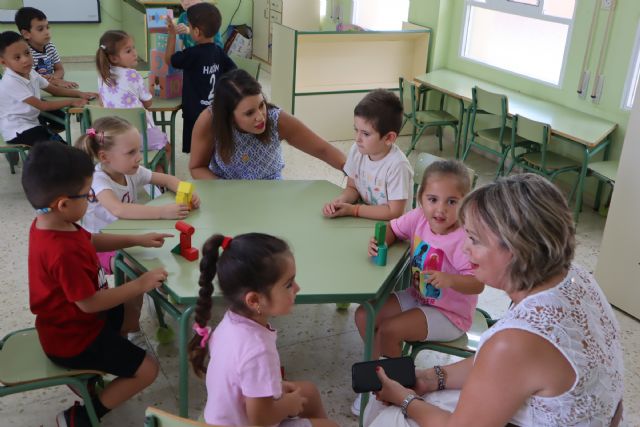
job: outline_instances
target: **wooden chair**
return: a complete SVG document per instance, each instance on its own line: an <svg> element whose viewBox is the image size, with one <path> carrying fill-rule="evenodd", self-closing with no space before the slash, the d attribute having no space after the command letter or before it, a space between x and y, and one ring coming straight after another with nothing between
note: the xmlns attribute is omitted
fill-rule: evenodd
<svg viewBox="0 0 640 427"><path fill-rule="evenodd" d="M17 163L19 157L23 162L26 160L27 152L30 148L29 146L25 145L21 145L7 144L4 140L0 134L0 153L4 154L8 161L9 162L11 174L15 174L15 166Z"/></svg>
<svg viewBox="0 0 640 427"><path fill-rule="evenodd" d="M496 322L487 312L479 308L476 308L471 329L465 334L456 340L445 342L427 341L405 342L404 346L403 353L411 356L414 360L420 351L429 350L444 353L461 357L468 357L472 355L477 351L479 344L481 335L491 326Z"/></svg>
<svg viewBox="0 0 640 427"><path fill-rule="evenodd" d="M246 71L251 75L257 80L258 80L261 68L261 64L260 61L248 58L242 57L231 53L230 57L240 70L241 69Z"/></svg>
<svg viewBox="0 0 640 427"><path fill-rule="evenodd" d="M412 121L413 129L410 147L405 154L408 156L414 149L425 130L431 127L436 127L436 134L438 137L440 151L442 151L443 128L448 127L453 128L454 132L455 156L458 157L458 149L459 131L458 127L459 119L447 112L445 108L446 104L446 95L433 89L428 89L429 92L436 94L440 96L438 109L430 109L426 108L427 100L427 90L416 86L412 81L406 81L403 77L399 77L399 96L403 101L405 88L409 90L410 96L411 114L405 114L405 118Z"/></svg>
<svg viewBox="0 0 640 427"><path fill-rule="evenodd" d="M505 95L492 93L484 90L476 86L472 90L471 116L470 120L471 132L471 139L468 143L464 140L465 146L464 153L462 158L465 162L472 146L497 156L499 160L499 164L496 173L496 178L500 176L504 173L504 167L507 157L512 146L510 139L512 133L508 123L508 101ZM479 114L485 116L490 115L494 116L498 121L498 126L482 129L477 129L477 120ZM516 138L516 145L522 142L520 138ZM488 145L483 144L483 142L488 143Z"/></svg>
<svg viewBox="0 0 640 427"><path fill-rule="evenodd" d="M551 127L547 124L531 120L523 116L516 115L513 120L511 144L512 163L507 173L507 176L516 165L521 167L526 171L532 172L546 177L551 181L560 174L568 172L575 172L578 176L568 199L571 200L577 187L581 166L579 162L550 150L550 146L554 143L551 133ZM518 146L525 147L524 153L515 154Z"/></svg>
<svg viewBox="0 0 640 427"><path fill-rule="evenodd" d="M414 165L413 166L414 171L413 202L412 206L414 209L417 205L417 195L418 189L422 181L425 170L430 164L436 161L443 160L443 158L427 153L420 153L417 157ZM471 182L471 189L475 188L478 176L473 169L467 167Z"/></svg>
<svg viewBox="0 0 640 427"><path fill-rule="evenodd" d="M224 427L222 426L216 426L208 424L204 422L192 420L174 415L154 407L148 407L145 413L145 420L144 427Z"/></svg>
<svg viewBox="0 0 640 427"><path fill-rule="evenodd" d="M36 330L32 328L13 332L4 337L0 343L0 397L32 390L63 385L68 385L79 391L86 407L92 426L96 427L100 425L92 403L89 391L89 384L95 381L100 381L104 373L99 371L91 370L71 370L56 365L48 359L41 347Z"/></svg>
<svg viewBox="0 0 640 427"><path fill-rule="evenodd" d="M126 120L132 124L140 132L142 139L143 166L154 171L160 164L168 173L167 154L164 149L158 150L148 150L148 143L146 110L143 108L105 108L100 106L88 105L84 107L83 117L84 127L83 131L90 127L93 122L99 118L116 116ZM154 197L153 190L151 196Z"/></svg>
<svg viewBox="0 0 640 427"><path fill-rule="evenodd" d="M603 183L609 184L611 188L607 201L604 206L605 210L609 207L617 175L619 160L608 160L606 161L593 162L589 163L587 175L596 177L599 181L594 205L594 209L598 210L600 207L602 188Z"/></svg>

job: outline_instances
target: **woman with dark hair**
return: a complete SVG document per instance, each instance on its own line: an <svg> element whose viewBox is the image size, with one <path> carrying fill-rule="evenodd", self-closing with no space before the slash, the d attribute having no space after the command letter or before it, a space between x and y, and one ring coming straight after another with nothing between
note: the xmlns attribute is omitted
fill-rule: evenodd
<svg viewBox="0 0 640 427"><path fill-rule="evenodd" d="M201 113L194 127L192 137L192 148L189 166L193 179L281 179L281 173L284 166L280 143L284 138L293 146L341 170L346 159L343 153L313 132L297 119L266 101L259 83L244 70L238 69L224 74L216 84L212 106Z"/></svg>
<svg viewBox="0 0 640 427"><path fill-rule="evenodd" d="M497 180L470 193L463 201L458 214L467 234L465 249L471 260L477 279L508 294L513 303L509 311L482 335L476 356L448 365L416 370L417 382L412 391L387 377L382 368L376 370L383 386L376 398L392 406L383 407L378 401L367 407L364 425L374 427L504 426L507 422L522 427L552 427L559 426L602 427L617 426L620 420L623 389L623 362L619 328L613 311L592 275L574 263L575 229L571 213L563 196L553 184L538 175L523 174Z"/></svg>

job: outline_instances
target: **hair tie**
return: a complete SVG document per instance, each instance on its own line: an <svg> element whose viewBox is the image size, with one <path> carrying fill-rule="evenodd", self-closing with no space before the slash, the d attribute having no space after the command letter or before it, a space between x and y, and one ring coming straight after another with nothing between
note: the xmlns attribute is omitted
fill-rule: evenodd
<svg viewBox="0 0 640 427"><path fill-rule="evenodd" d="M230 237L225 236L223 239L221 246L223 250L226 250L233 239Z"/></svg>
<svg viewBox="0 0 640 427"><path fill-rule="evenodd" d="M90 128L86 130L86 135L87 135L96 139L97 144L101 146L104 144L104 131L96 132L95 128Z"/></svg>
<svg viewBox="0 0 640 427"><path fill-rule="evenodd" d="M201 348L205 348L210 336L211 331L211 327L210 326L204 327L199 326L197 323L194 323L193 328L197 335L201 336L202 338L200 342L200 346Z"/></svg>
<svg viewBox="0 0 640 427"><path fill-rule="evenodd" d="M96 132L94 128L90 128L86 130L86 135L88 135L94 137L96 136Z"/></svg>
<svg viewBox="0 0 640 427"><path fill-rule="evenodd" d="M106 51L106 46L102 44L99 45L100 49L101 49L105 51Z"/></svg>

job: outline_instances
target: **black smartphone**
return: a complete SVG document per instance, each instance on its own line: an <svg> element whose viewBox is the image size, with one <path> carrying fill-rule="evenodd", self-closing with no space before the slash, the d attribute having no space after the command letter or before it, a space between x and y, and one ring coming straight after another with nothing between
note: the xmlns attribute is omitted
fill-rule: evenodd
<svg viewBox="0 0 640 427"><path fill-rule="evenodd" d="M388 377L398 382L405 387L411 388L415 386L416 381L414 360L410 357L402 357L398 358L392 358L370 361L356 363L352 365L352 387L355 393L361 393L381 390L382 386L378 378L375 370L377 366L381 366Z"/></svg>

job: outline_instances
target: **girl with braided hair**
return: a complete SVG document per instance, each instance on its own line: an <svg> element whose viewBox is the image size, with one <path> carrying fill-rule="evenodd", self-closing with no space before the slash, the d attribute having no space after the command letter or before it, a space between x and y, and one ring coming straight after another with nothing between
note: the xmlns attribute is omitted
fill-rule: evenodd
<svg viewBox="0 0 640 427"><path fill-rule="evenodd" d="M316 387L312 383L283 381L280 368L280 361L276 345L277 333L268 323L270 317L289 314L300 289L295 279L296 270L294 257L287 243L280 239L266 234L248 233L232 238L217 234L209 238L203 246L200 266L199 295L195 312L194 336L189 344L189 357L196 375L206 377L207 401L204 414L205 420L208 424L301 427L336 427L336 423L328 419ZM213 280L216 276L221 292L230 306L213 333L208 325L211 316ZM207 356L210 360L205 368Z"/></svg>

